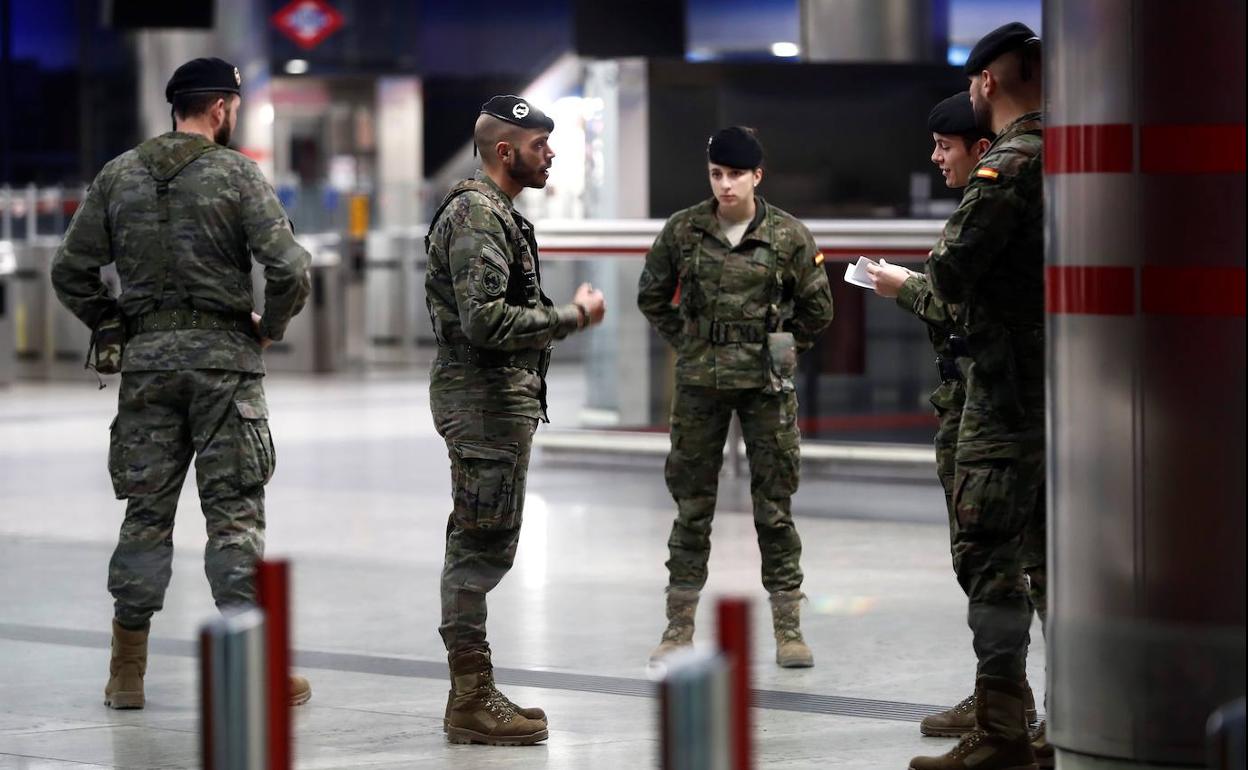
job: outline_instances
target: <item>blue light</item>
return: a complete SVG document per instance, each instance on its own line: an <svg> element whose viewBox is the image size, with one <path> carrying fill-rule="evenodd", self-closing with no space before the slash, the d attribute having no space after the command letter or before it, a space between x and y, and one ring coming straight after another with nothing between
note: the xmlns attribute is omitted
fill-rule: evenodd
<svg viewBox="0 0 1248 770"><path fill-rule="evenodd" d="M969 57L970 50L970 46L950 45L947 50L947 62L951 65L956 66L960 66L964 65Z"/></svg>

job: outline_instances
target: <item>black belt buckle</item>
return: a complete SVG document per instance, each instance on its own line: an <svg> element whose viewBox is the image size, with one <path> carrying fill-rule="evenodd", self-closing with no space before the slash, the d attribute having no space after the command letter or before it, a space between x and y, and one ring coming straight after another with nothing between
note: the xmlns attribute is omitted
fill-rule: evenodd
<svg viewBox="0 0 1248 770"><path fill-rule="evenodd" d="M950 334L947 339L947 343L952 358L966 357L970 356L970 350L965 337L955 334Z"/></svg>

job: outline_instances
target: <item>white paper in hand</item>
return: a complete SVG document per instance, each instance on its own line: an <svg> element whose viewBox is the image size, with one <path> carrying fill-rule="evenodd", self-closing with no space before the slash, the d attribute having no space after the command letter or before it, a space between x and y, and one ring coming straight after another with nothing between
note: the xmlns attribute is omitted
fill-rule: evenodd
<svg viewBox="0 0 1248 770"><path fill-rule="evenodd" d="M867 264L877 264L865 256L860 256L856 262L847 265L844 278L845 282L867 289L874 290L874 285L867 271Z"/></svg>

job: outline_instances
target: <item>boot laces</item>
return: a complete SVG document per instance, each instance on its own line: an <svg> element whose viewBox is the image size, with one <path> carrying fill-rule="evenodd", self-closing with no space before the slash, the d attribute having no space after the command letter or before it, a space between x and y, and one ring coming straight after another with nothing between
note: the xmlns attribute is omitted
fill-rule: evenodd
<svg viewBox="0 0 1248 770"><path fill-rule="evenodd" d="M974 711L975 703L975 699L974 695L970 695L953 707L951 711L955 713L971 713Z"/></svg>
<svg viewBox="0 0 1248 770"><path fill-rule="evenodd" d="M484 699L484 704L487 711L493 716L506 724L513 720L517 715L514 705L504 696L497 690L491 687L488 691Z"/></svg>
<svg viewBox="0 0 1248 770"><path fill-rule="evenodd" d="M975 729L965 735L953 749L947 754L951 758L962 758L968 755L984 740L987 734L978 729Z"/></svg>
<svg viewBox="0 0 1248 770"><path fill-rule="evenodd" d="M491 680L489 687L492 692L491 696L498 699L514 712L518 714L521 708L514 702L510 700L507 696L497 689L496 685Z"/></svg>

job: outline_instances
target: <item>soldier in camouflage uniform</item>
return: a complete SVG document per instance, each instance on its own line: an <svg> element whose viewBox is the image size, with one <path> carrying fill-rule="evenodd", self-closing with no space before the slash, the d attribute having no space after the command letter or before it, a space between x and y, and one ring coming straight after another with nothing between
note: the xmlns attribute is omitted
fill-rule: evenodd
<svg viewBox="0 0 1248 770"><path fill-rule="evenodd" d="M1024 581L1025 543L1043 512L1045 418L1044 367L1043 206L1040 41L1025 25L1013 23L993 31L975 46L967 62L971 99L980 127L991 128L997 136L973 173L963 198L927 262L925 271L936 298L959 306L958 319L967 343L966 394L957 443L953 503L957 526L953 551L956 574L969 599L968 619L978 660L975 700L975 726L947 755L912 759L912 770L992 770L1036 767L1028 730L1024 685L1032 607Z"/></svg>
<svg viewBox="0 0 1248 770"><path fill-rule="evenodd" d="M431 372L430 399L435 427L446 442L450 456L453 506L447 527L445 558L441 581L442 619L440 631L447 650L452 683L444 724L449 742L523 746L547 739L547 720L542 709L518 707L499 692L493 681L490 648L486 638L486 595L512 567L519 539L532 434L545 415L545 377L551 343L601 322L604 312L603 295L586 284L579 287L571 304L556 306L542 293L537 249L532 225L514 209L513 200L525 187L544 188L554 154L547 144L554 122L519 96L497 96L485 103L475 126L474 142L482 157L483 170L452 188L434 216L427 239L426 300L439 346Z"/></svg>
<svg viewBox="0 0 1248 770"><path fill-rule="evenodd" d="M946 498L951 544L956 544L958 527L953 504L957 441L965 395L965 385L957 359L966 357L965 341L955 320L956 310L934 296L926 276L895 265L868 265L878 295L896 299L898 305L925 322L935 353L941 382L930 398L940 422L934 441L938 473ZM931 159L941 170L948 188L965 189L975 167L990 145L992 135L978 126L968 93L962 92L937 103L929 115L928 126L935 144ZM947 710L925 717L920 726L921 732L929 736L959 737L975 728L974 699L973 693ZM1033 693L1024 680L1024 693L1029 723L1036 717ZM1043 608L1043 582L1028 581L1038 607ZM1023 562L1024 572L1043 562ZM1038 543L1043 551L1043 530ZM1043 516L1035 518L1043 525Z"/></svg>
<svg viewBox="0 0 1248 770"><path fill-rule="evenodd" d="M237 68L219 59L196 59L177 69L165 92L173 107L175 130L149 140L109 162L98 175L72 221L52 264L52 280L59 299L92 330L98 370L121 373L118 413L111 426L109 468L115 495L128 501L117 547L109 565L109 589L115 600L111 667L104 702L114 708L141 708L150 617L161 608L171 572L173 526L180 489L193 458L208 535L204 567L217 605L223 607L255 603L254 568L264 549L264 486L274 472L275 457L263 387L262 348L279 339L307 298L309 254L296 243L283 208L254 162L225 147L236 119L241 81ZM263 264L266 282L263 317L252 312L252 258ZM111 296L100 279L100 266L115 262L122 289L119 299ZM308 682L295 676L291 684L294 704L310 698Z"/></svg>
<svg viewBox="0 0 1248 770"><path fill-rule="evenodd" d="M666 592L667 626L652 661L691 643L698 596L706 581L712 523L725 441L733 412L739 417L748 453L755 524L762 560L762 581L771 598L778 664L785 667L809 667L814 659L801 634L799 605L802 595L801 544L789 506L799 480L799 437L794 377L797 355L809 348L832 317L832 300L823 262L809 231L795 218L754 194L762 175L763 150L752 130L733 126L715 134L708 145L709 176L714 197L671 216L649 252L639 284L638 306L660 335L677 350L676 385L671 414L671 449L664 474L678 511L669 540L669 585Z"/></svg>

